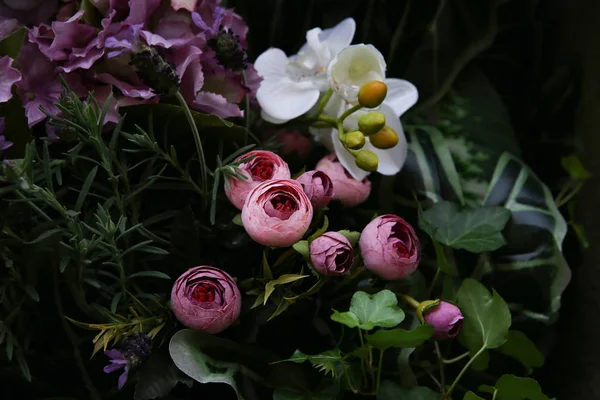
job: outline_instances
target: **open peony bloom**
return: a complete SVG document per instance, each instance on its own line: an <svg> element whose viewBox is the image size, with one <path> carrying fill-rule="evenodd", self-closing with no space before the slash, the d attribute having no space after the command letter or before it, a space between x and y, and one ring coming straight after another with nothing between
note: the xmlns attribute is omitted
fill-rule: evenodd
<svg viewBox="0 0 600 400"><path fill-rule="evenodd" d="M352 266L353 262L354 254L352 246L349 240L343 235L337 232L327 232L312 241L309 248L310 254L310 259L313 266L318 272L324 275L337 276L342 275L348 272Z"/></svg>
<svg viewBox="0 0 600 400"><path fill-rule="evenodd" d="M314 169L325 172L332 182L334 191L333 198L338 200L346 207L354 207L366 201L370 194L371 190L371 182L366 178L359 181L350 176L338 160L335 154L330 154L319 161Z"/></svg>
<svg viewBox="0 0 600 400"><path fill-rule="evenodd" d="M297 180L302 186L305 192L314 208L323 208L328 205L334 194L333 183L326 173L322 171L307 171L297 178Z"/></svg>
<svg viewBox="0 0 600 400"><path fill-rule="evenodd" d="M229 185L225 185L225 191L226 195L233 205L241 211L245 201L250 191L264 181L274 179L289 179L291 176L287 163L273 152L258 150L249 152L237 158L235 161L239 161L246 158L252 157L251 159L243 163L238 166L238 172L247 178L245 180L229 177L227 177Z"/></svg>
<svg viewBox="0 0 600 400"><path fill-rule="evenodd" d="M464 318L459 308L452 304L444 301L440 301L439 305L430 308L425 311L423 317L425 322L433 326L434 328L433 338L436 340L450 339L455 337L463 327Z"/></svg>
<svg viewBox="0 0 600 400"><path fill-rule="evenodd" d="M384 81L385 77L386 65L385 61L381 53L373 45L358 44L343 49L330 63L327 70L327 75L328 81L332 89L346 101L355 105L358 101L358 95L360 87L371 81Z"/></svg>
<svg viewBox="0 0 600 400"><path fill-rule="evenodd" d="M368 150L377 155L379 161L377 172L383 175L395 175L402 169L407 155L407 141L399 118L418 101L418 91L413 84L405 80L389 78L385 80L388 89L386 98L377 110L385 115L387 124L398 134L398 143L393 147L385 150L376 148L372 145L368 136L363 149ZM330 128L311 128L310 131L317 139L336 154L340 162L352 177L358 180L363 180L370 173L358 167L355 162L355 158L347 151L339 140L337 130ZM323 112L327 115L336 118L352 106L345 102L340 95L334 94ZM350 115L344 122L344 128L348 131L358 130L358 120L360 116L373 110L362 109Z"/></svg>
<svg viewBox="0 0 600 400"><path fill-rule="evenodd" d="M198 266L188 270L177 279L173 286L171 296L172 309L177 319L185 326L192 329L210 333L217 333L223 331L238 319L241 309L241 294L233 278L223 270L210 266Z"/></svg>
<svg viewBox="0 0 600 400"><path fill-rule="evenodd" d="M417 267L420 261L420 244L412 226L398 216L390 214L386 214L373 219L364 229L361 234L359 243L362 257L367 270L385 279L392 280L399 279L410 275Z"/></svg>
<svg viewBox="0 0 600 400"><path fill-rule="evenodd" d="M353 19L349 18L344 20L334 27L323 31L319 28L315 28L308 31L306 36L307 42L296 56L288 57L282 50L275 48L270 48L259 56L255 63L255 68L264 79L257 93L257 99L262 109L262 115L265 120L275 123L282 123L300 116L310 110L317 102L321 92L325 92L329 88L326 73L329 63L339 52L350 44L353 38L356 25Z"/></svg>
<svg viewBox="0 0 600 400"><path fill-rule="evenodd" d="M313 209L309 199L304 192L302 187L297 181L286 179L265 181L253 189L246 200L241 215L243 226L252 239L265 246L278 247L290 246L300 240L309 228L313 214Z"/></svg>

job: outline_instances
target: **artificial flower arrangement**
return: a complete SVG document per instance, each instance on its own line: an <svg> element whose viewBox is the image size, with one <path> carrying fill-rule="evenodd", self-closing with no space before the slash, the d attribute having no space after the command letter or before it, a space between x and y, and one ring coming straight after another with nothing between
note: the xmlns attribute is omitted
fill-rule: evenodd
<svg viewBox="0 0 600 400"><path fill-rule="evenodd" d="M393 179L416 165L422 170L430 168L421 157L425 140L412 130L409 144L399 118L418 101L418 90L408 81L386 77L386 63L379 50L368 44L353 44L356 22L347 18L330 29L311 28L298 54L291 56L271 47L251 63L245 52L247 29L241 17L215 0L46 1L23 27L23 9L3 21L0 99L6 107L0 146L2 153L2 257L9 273L2 277L2 320L0 340L27 380L43 372L27 361L38 348L35 327L54 321L68 339L89 399L122 394L127 399L186 398L214 382L213 391L242 399L333 399L367 397L382 399L549 399L529 374L543 363L543 355L523 331L511 329L511 307L482 277L506 242L504 234L519 223L519 211L497 202L466 202L460 187L452 185L457 201L442 201L427 178L422 188L398 179L415 208L405 214L369 205L381 176ZM431 139L445 175L456 174L450 155L434 134ZM109 361L97 382L81 350ZM28 318L40 302L54 303L57 317ZM303 162L297 170L283 159L293 151ZM557 230L565 224L554 207L546 215L556 215ZM31 141L18 127L33 129Z"/></svg>

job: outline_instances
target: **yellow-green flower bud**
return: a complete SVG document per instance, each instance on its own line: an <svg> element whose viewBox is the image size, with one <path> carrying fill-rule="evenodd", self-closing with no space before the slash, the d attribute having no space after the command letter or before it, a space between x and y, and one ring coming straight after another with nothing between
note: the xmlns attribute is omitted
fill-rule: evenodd
<svg viewBox="0 0 600 400"><path fill-rule="evenodd" d="M359 89L358 100L360 105L366 108L375 108L379 106L384 100L387 94L387 86L384 82L380 81L372 81L365 84Z"/></svg>
<svg viewBox="0 0 600 400"><path fill-rule="evenodd" d="M378 165L378 156L374 153L368 150L359 150L355 155L355 162L358 167L365 171L369 172L373 172L377 171Z"/></svg>
<svg viewBox="0 0 600 400"><path fill-rule="evenodd" d="M374 134L383 129L386 123L386 119L384 114L380 112L371 112L361 116L358 121L358 125L359 129L362 133L366 135L370 135Z"/></svg>
<svg viewBox="0 0 600 400"><path fill-rule="evenodd" d="M364 146L365 142L365 138L362 132L358 131L351 131L346 134L344 138L344 141L348 149L356 150L360 149Z"/></svg>
<svg viewBox="0 0 600 400"><path fill-rule="evenodd" d="M381 130L374 134L369 136L370 141L373 146L380 149L389 149L393 147L398 143L399 139L398 134L390 127L386 125Z"/></svg>

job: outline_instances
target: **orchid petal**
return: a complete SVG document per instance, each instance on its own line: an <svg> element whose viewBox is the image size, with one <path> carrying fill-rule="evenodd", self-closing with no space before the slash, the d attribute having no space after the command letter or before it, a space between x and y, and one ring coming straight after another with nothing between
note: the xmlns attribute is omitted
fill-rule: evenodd
<svg viewBox="0 0 600 400"><path fill-rule="evenodd" d="M309 111L318 100L319 96L319 90L310 85L294 82L288 79L285 79L279 82L263 81L257 93L257 99L266 113L277 119L287 121L300 116Z"/></svg>
<svg viewBox="0 0 600 400"><path fill-rule="evenodd" d="M288 121L276 118L270 115L263 110L261 110L261 118L270 123L280 125L278 124L283 124Z"/></svg>
<svg viewBox="0 0 600 400"><path fill-rule="evenodd" d="M326 41L332 57L338 54L343 49L350 45L354 36L356 28L356 24L353 18L347 18L342 21L332 28L322 31L319 37L322 41Z"/></svg>
<svg viewBox="0 0 600 400"><path fill-rule="evenodd" d="M391 78L384 80L388 88L386 97L384 102L390 107L396 117L400 117L402 115L416 103L418 99L418 90L413 84L408 81L400 79Z"/></svg>
<svg viewBox="0 0 600 400"><path fill-rule="evenodd" d="M255 61L254 66L258 73L266 79L283 79L286 75L286 68L289 62L288 58L284 52L280 49L274 48L270 48L260 55Z"/></svg>

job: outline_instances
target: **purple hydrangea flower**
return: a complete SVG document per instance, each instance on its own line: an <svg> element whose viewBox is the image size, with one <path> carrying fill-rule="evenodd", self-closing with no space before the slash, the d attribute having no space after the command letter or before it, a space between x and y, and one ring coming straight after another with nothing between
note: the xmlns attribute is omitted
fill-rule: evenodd
<svg viewBox="0 0 600 400"><path fill-rule="evenodd" d="M0 57L0 103L6 102L12 98L12 87L15 83L19 82L22 78L20 72L12 67L13 60L9 56Z"/></svg>

